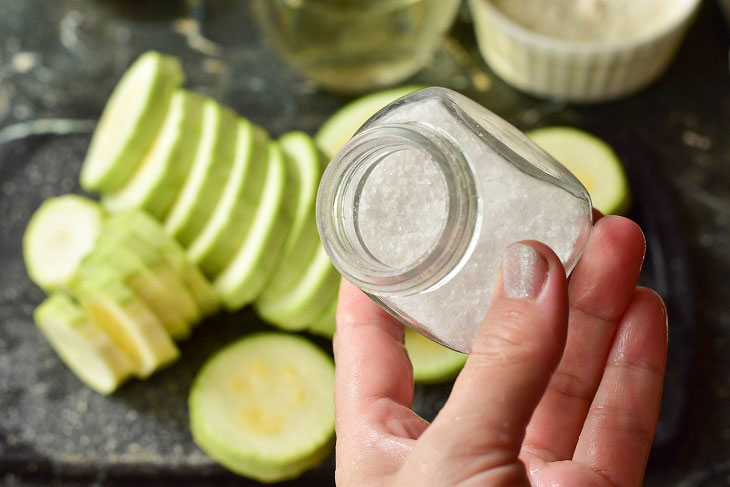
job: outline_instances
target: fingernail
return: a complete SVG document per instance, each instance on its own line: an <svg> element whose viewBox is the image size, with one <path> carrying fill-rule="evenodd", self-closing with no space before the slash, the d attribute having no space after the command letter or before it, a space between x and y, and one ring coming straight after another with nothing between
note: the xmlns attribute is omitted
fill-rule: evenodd
<svg viewBox="0 0 730 487"><path fill-rule="evenodd" d="M536 298L540 293L545 282L548 268L546 260L532 246L521 243L514 243L507 248L503 256L503 284L505 293L508 298L523 300Z"/></svg>

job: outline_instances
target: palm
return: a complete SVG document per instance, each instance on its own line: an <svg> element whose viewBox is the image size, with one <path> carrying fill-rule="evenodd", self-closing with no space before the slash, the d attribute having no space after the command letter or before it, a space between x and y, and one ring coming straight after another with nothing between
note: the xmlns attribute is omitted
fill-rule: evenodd
<svg viewBox="0 0 730 487"><path fill-rule="evenodd" d="M543 394L524 413L526 428L516 432L518 445L523 433L522 446L512 451L485 435L480 450L503 448L498 464L526 472L532 486L640 486L658 414L666 352L666 315L660 298L650 290L636 287L645 245L639 228L623 218L609 217L599 222L567 289L569 308L565 348ZM410 365L401 345L402 327L346 282L342 287L335 355L338 366L336 401L338 413L338 479L350 485L351 464L342 464L343 458L363 458L356 471L366 484L377 478L399 478L394 483L412 482L422 473L435 484L444 467L437 464L447 450L452 452L451 465L462 465L457 481L469 485L496 485L482 467L469 474L464 462L474 462L474 447L464 453L460 440L479 431L486 431L483 418L476 416L476 424L460 424L454 419L474 414L477 404L485 404L472 383L460 375L451 397L431 426L409 409L413 394ZM450 404L456 394L461 404ZM519 403L510 406L519 410Z"/></svg>

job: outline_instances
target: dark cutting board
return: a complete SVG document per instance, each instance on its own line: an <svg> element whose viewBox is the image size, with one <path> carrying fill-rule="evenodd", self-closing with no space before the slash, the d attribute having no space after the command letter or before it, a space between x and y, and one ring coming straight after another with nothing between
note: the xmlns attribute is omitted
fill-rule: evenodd
<svg viewBox="0 0 730 487"><path fill-rule="evenodd" d="M89 134L79 134L29 136L0 145L0 472L30 473L39 486L57 477L84 485L94 479L108 485L255 485L224 472L193 444L188 428L186 398L191 381L204 360L223 345L247 333L266 328L248 308L236 314L221 314L205 321L194 332L192 338L181 344L182 358L176 364L145 381L132 380L111 397L100 396L81 384L58 358L33 325L32 312L44 294L26 278L20 240L31 214L46 197L78 191L79 168L89 141ZM669 372L655 449L658 456L677 434L685 396L685 383L692 346L693 318L687 263L683 244L675 228L675 216L663 187L653 176L653 154L629 136L613 140L627 164L636 199L631 216L642 225L647 234L648 252L641 283L657 288L667 302L671 319ZM444 403L452 384L417 387L414 409L430 420ZM333 485L334 462L333 458L289 485ZM330 350L330 342L314 338L323 348Z"/></svg>

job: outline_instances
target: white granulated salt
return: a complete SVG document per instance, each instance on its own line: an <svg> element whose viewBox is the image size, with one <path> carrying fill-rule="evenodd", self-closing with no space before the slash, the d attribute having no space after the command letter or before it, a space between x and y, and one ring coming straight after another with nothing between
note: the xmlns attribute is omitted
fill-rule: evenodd
<svg viewBox="0 0 730 487"><path fill-rule="evenodd" d="M583 42L599 42L614 43L652 36L658 33L665 27L681 18L694 2L690 0L491 0L495 7L508 17L527 29L552 38Z"/></svg>
<svg viewBox="0 0 730 487"><path fill-rule="evenodd" d="M458 143L473 165L481 203L482 221L476 243L471 254L463 260L463 267L447 281L430 290L407 296L379 296L382 302L423 327L433 336L455 349L468 351L490 305L504 250L511 243L522 240L537 240L549 246L564 264L575 257L577 245L587 234L590 224L590 208L585 201L560 186L534 176L510 163L461 120L457 120L436 100L429 100L400 110L383 118L382 123L417 121L425 125L437 126ZM438 180L428 167L438 170L435 165L411 157L394 158L392 165L383 166L383 174L372 181L379 186L368 190L368 198L372 198L360 224L361 229L368 228L367 246L381 259L393 258L389 262L393 265L416 258L424 252L438 235L435 229L428 226L429 220L443 222L445 209L441 205L443 188L436 184L422 195L416 196L423 186ZM433 196L440 203L434 206L423 204ZM406 224L414 233L398 231ZM377 210L373 207L377 196L379 203Z"/></svg>
<svg viewBox="0 0 730 487"><path fill-rule="evenodd" d="M426 154L417 150L398 150L387 156L375 166L363 186L358 209L358 228L363 242L373 256L386 265L396 268L404 268L414 263L434 247L446 221L448 198L445 182L441 172Z"/></svg>
<svg viewBox="0 0 730 487"><path fill-rule="evenodd" d="M484 171L479 174L481 190L489 196L484 199L484 215L480 236L473 253L460 272L444 285L430 292L391 299L407 315L430 328L430 332L445 342L460 349L468 349L490 305L494 287L501 263L501 256L507 246L514 242L522 240L536 240L547 244L564 263L573 251L580 227L580 217L585 210L577 199L561 189L539 181L497 160L496 156L484 153L485 161L493 161L493 171Z"/></svg>

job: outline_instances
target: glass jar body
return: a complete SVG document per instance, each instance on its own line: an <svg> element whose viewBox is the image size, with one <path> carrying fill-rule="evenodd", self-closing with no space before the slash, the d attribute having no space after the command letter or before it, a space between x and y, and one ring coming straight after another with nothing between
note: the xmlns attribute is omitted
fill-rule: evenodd
<svg viewBox="0 0 730 487"><path fill-rule="evenodd" d="M573 175L512 126L476 103L452 91L441 88L430 88L412 94L393 103L374 116L336 156L325 173L318 198L318 223L323 242L335 265L346 278L355 283L391 314L423 334L456 350L469 352L474 337L489 308L493 290L501 265L501 253L511 243L522 240L538 240L552 247L569 273L575 265L590 233L592 209L588 193ZM389 212L379 214L383 234L368 243L362 220L373 216L362 214L362 194L354 194L352 188L365 188L376 167L410 144L412 158L435 162L439 174L433 184L443 185L444 212L419 215L399 215L397 206L391 205ZM404 223L420 218L438 228L438 235L414 262L399 261L398 253L384 265L383 251L372 252L374 243L387 242L391 220L402 217ZM407 194L427 172L412 170L404 178L379 181L381 185L400 184L391 195ZM402 201L419 198L420 189ZM347 171L358 165L359 171Z"/></svg>
<svg viewBox="0 0 730 487"><path fill-rule="evenodd" d="M355 93L395 83L408 77L425 65L453 21L459 7L459 0L252 0L252 6L263 30L291 66L330 90L338 92Z"/></svg>

